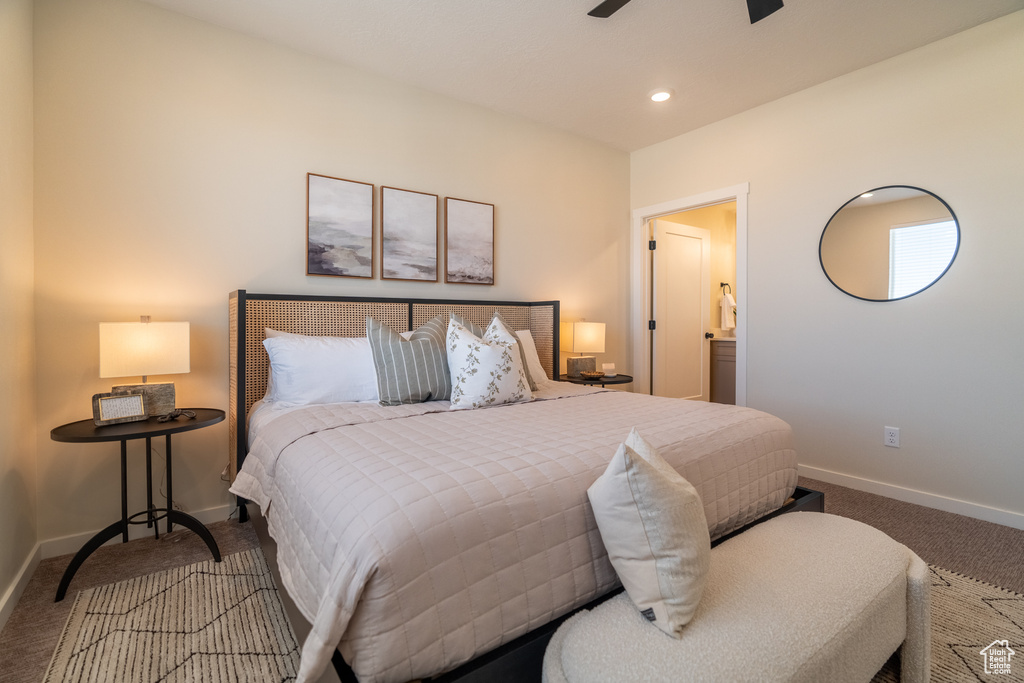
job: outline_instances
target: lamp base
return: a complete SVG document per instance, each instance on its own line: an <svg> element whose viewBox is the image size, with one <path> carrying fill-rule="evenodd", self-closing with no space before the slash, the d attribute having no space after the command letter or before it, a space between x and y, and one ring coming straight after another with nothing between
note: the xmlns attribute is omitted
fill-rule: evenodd
<svg viewBox="0 0 1024 683"><path fill-rule="evenodd" d="M581 372L586 371L596 371L596 357L592 356L581 356L577 357L567 357L566 362L566 374L570 377L577 378L581 377Z"/></svg>
<svg viewBox="0 0 1024 683"><path fill-rule="evenodd" d="M113 386L111 393L118 394L139 393L143 394L146 411L149 416L166 415L175 409L175 389L173 383L145 383L143 384Z"/></svg>

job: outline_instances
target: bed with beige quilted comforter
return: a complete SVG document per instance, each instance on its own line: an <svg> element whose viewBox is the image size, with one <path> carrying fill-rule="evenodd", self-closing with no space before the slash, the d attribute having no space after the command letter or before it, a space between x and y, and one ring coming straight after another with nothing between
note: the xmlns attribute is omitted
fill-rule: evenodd
<svg viewBox="0 0 1024 683"><path fill-rule="evenodd" d="M595 389L548 381L530 403L475 410L449 411L447 401L392 407L363 403L254 410L250 422L250 451L231 491L261 505L278 548L278 562L286 588L313 628L303 648L299 681L317 678L337 646L361 682L403 682L446 671L526 633L613 589L618 583L600 539L586 492L634 425L700 492L713 540L781 506L794 491L797 475L789 425L777 418L752 409Z"/></svg>

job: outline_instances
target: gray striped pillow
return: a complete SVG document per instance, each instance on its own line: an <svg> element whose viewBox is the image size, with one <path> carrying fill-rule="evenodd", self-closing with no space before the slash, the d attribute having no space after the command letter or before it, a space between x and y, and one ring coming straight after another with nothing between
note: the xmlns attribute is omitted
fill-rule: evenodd
<svg viewBox="0 0 1024 683"><path fill-rule="evenodd" d="M486 329L470 321L455 313L450 313L450 320L464 327L477 337L482 339ZM494 315L499 315L496 311Z"/></svg>
<svg viewBox="0 0 1024 683"><path fill-rule="evenodd" d="M408 341L386 326L369 317L365 321L376 372L380 405L389 406L436 400L449 400L451 395L451 385L445 347L446 327L440 317L433 318L416 330Z"/></svg>

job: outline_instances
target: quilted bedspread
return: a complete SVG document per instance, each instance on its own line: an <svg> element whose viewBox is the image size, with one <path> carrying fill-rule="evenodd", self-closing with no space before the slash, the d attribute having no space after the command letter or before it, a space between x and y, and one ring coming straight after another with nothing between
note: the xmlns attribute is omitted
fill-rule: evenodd
<svg viewBox="0 0 1024 683"><path fill-rule="evenodd" d="M793 492L798 474L789 425L776 417L752 409L548 383L534 402L477 410L449 411L447 401L387 408L371 404L320 405L281 411L263 408L250 419L251 448L231 490L261 505L278 548L278 562L286 588L313 628L303 648L299 681L317 678L337 646L361 682L402 682L446 671L550 621L614 588L618 583L599 535L586 493L633 426L701 493L712 538L719 537L782 505Z"/></svg>

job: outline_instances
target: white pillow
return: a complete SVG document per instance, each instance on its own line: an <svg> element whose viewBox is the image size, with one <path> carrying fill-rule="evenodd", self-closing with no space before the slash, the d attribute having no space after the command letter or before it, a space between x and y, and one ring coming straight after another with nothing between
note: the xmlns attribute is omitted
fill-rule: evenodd
<svg viewBox="0 0 1024 683"><path fill-rule="evenodd" d="M532 395L532 384L528 373L525 367L521 347L516 336L504 323L500 317L496 313L483 335L483 339L506 343L515 348L514 360L525 386L530 390Z"/></svg>
<svg viewBox="0 0 1024 683"><path fill-rule="evenodd" d="M710 562L710 538L702 502L695 488L677 472L633 429L624 444L620 444L607 469L588 490L596 521L610 560L630 598L649 621L669 635L680 639L684 625L691 620L701 598Z"/></svg>
<svg viewBox="0 0 1024 683"><path fill-rule="evenodd" d="M527 370L534 383L539 383L549 380L548 376L541 363L534 339L530 330L518 330L514 332L518 338L522 348L523 354L526 360Z"/></svg>
<svg viewBox="0 0 1024 683"><path fill-rule="evenodd" d="M281 405L297 405L378 400L376 373L369 344L366 338L355 338L299 335L288 333L271 334L274 330L267 330L268 337L263 343L269 356L271 368L265 400Z"/></svg>
<svg viewBox="0 0 1024 683"><path fill-rule="evenodd" d="M454 320L449 320L446 338L447 358L451 375L451 409L456 410L522 402L532 400L532 394L521 369L518 351L513 344L501 341L482 339Z"/></svg>
<svg viewBox="0 0 1024 683"><path fill-rule="evenodd" d="M273 379L272 374L268 370L266 391L262 400L266 402L273 402ZM303 336L292 333L276 330L269 328L265 328L265 337L266 339L285 336Z"/></svg>

